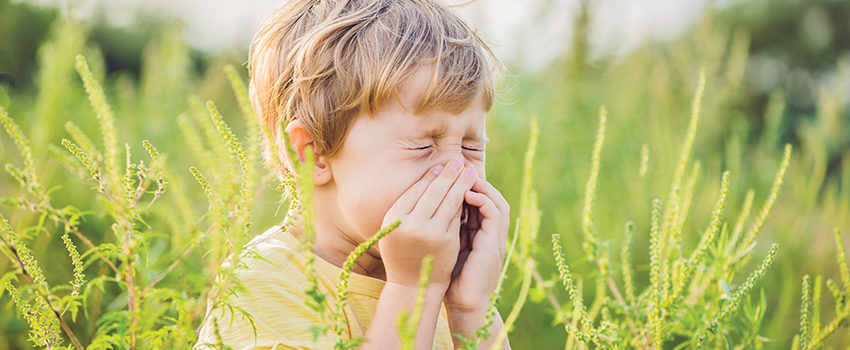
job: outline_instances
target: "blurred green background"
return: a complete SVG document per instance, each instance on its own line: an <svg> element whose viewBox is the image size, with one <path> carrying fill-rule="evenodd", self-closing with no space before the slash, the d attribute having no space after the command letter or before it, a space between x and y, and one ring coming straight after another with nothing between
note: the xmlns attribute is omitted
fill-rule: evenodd
<svg viewBox="0 0 850 350"><path fill-rule="evenodd" d="M532 69L508 60L495 107L488 115L488 178L517 209L530 118L539 119L540 135L533 178L543 216L537 260L544 286L559 282L548 243L551 232L563 235L570 267L579 280L590 280L592 268L582 253L581 213L600 104L608 107L608 127L594 212L599 236L619 252L625 221L634 221L637 227L633 259L640 288L648 284L648 237L651 200L666 196L690 115L690 105L701 67L707 68L707 81L694 156L702 167L683 237L686 248L693 247L710 216L723 170L732 172L726 222L734 223L748 189L755 189L754 212L766 198L786 142L795 147L783 190L753 250L759 258L774 241L780 245L779 258L754 291L764 290L769 306L761 332L768 348L788 348L799 327L800 281L805 273L838 280L838 268L832 232L835 227L850 231L850 1L820 0L752 0L704 10L697 21L673 39L647 41L619 55L593 48L591 24L596 16L589 1L580 2L564 52L541 68ZM76 22L53 8L0 0L0 103L31 139L43 181L56 188L52 195L56 203L94 210L97 197L91 183L68 168L51 152L67 134L65 123L71 121L96 140L97 122L74 67L74 56L82 52L105 88L116 115L119 138L141 155L141 140L149 140L167 157L171 179L190 199L191 212L200 221L209 204L187 170L196 163L176 120L179 114L194 115L189 96L215 102L237 135L245 135L245 127L222 68L232 63L246 79L244 48L209 52L190 48L183 38L184 25L174 18L145 18L127 26L115 26L100 18ZM510 337L514 349L562 349L566 336L561 325L553 325L554 313L541 288L535 288ZM140 279L151 279L180 256L199 223L177 225L162 212L150 223L158 235L146 248ZM191 252L162 283L183 294L186 310L197 310L177 331L192 332L203 317L202 289L213 272L207 270L202 249ZM91 293L86 317L80 316L71 324L84 345L95 336L102 314L127 307L120 289L108 283L102 292ZM52 286L66 283L73 274L69 259L57 234L34 234L31 242ZM0 349L28 349L27 326L17 315L7 293L0 298ZM282 219L275 183L267 178L255 204L255 230L259 232ZM82 226L95 244L112 240L106 215L93 211ZM0 210L16 228L31 225L37 215L5 205ZM504 317L515 299L519 281L514 269L510 269L501 306ZM0 136L0 163L21 163L13 142ZM0 197L16 197L23 192L7 173L0 174ZM834 348L850 348L850 334L845 327L826 342ZM647 176L639 176L643 144L650 149ZM824 292L823 323L835 316L831 302ZM6 258L0 261L0 273L16 269ZM88 265L87 276L102 274L103 266ZM569 300L556 284L558 300ZM163 201L176 201L166 192Z"/></svg>

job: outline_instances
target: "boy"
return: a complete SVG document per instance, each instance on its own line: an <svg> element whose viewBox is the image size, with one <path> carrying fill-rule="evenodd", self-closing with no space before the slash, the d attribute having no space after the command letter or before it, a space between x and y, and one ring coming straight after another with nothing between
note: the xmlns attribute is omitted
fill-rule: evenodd
<svg viewBox="0 0 850 350"><path fill-rule="evenodd" d="M350 280L349 304L344 310L348 337L366 337L361 349L392 349L400 347L397 325L398 311L413 309L422 259L433 255L433 267L415 340L417 349L452 349L462 343L453 333L468 337L485 324L485 312L497 281L505 253L510 209L502 195L484 178L485 112L492 107L495 58L489 49L465 23L436 0L301 0L289 1L267 19L255 37L249 59L251 102L263 125L268 127L278 150L285 150L281 133L285 131L299 159L274 154L266 146L266 159L279 176L285 176L310 146L316 155L313 172L316 240L313 249L320 290L333 297L343 262L354 248L391 223L401 219L402 223L359 259ZM246 267L236 273L248 292L230 300L253 316L256 335L247 319L224 317L223 310L209 310L197 345L217 343L216 327L223 343L237 349L333 348L336 335L330 332L314 342L309 326L323 322L304 302L309 283L304 273L304 258L296 251L304 218L290 210L284 223L258 236L248 245L264 259L242 259ZM502 328L502 319L497 312L482 347L488 349Z"/></svg>

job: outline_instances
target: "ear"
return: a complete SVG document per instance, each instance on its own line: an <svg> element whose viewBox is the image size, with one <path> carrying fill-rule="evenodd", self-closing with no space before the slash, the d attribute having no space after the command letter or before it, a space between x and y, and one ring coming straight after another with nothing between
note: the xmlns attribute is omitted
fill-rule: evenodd
<svg viewBox="0 0 850 350"><path fill-rule="evenodd" d="M301 120L297 119L290 122L284 130L287 134L291 144L297 155L299 162L305 162L305 151L306 147L311 147L314 154L313 180L316 185L323 185L329 182L332 178L332 172L326 157L322 154L321 150L317 150L313 139Z"/></svg>

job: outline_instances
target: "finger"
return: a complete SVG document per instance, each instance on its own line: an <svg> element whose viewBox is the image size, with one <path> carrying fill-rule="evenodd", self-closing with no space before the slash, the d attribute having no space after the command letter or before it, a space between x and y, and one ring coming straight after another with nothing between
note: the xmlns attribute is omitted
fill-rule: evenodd
<svg viewBox="0 0 850 350"><path fill-rule="evenodd" d="M451 187L440 205L436 209L433 218L436 222L445 222L451 219L454 213L462 209L464 194L466 192L471 188L478 174L472 166L465 168L462 175L459 176L457 181Z"/></svg>
<svg viewBox="0 0 850 350"><path fill-rule="evenodd" d="M424 218L430 218L450 188L461 173L463 169L463 165L457 161L450 161L442 170L439 175L430 182L422 195L418 199L411 212L421 213Z"/></svg>
<svg viewBox="0 0 850 350"><path fill-rule="evenodd" d="M502 224L506 227L510 227L510 207L509 205L502 195L493 185L486 181L478 178L472 188L472 191L484 194L491 200L502 214Z"/></svg>
<svg viewBox="0 0 850 350"><path fill-rule="evenodd" d="M461 220L462 212L462 208L459 208L449 222L449 224L447 227L447 232L455 232L459 233L462 226ZM462 237L461 239L461 245L462 243Z"/></svg>
<svg viewBox="0 0 850 350"><path fill-rule="evenodd" d="M447 164L440 175L431 182L417 203L412 212L419 216L429 219L433 217L437 210L448 194L456 190L451 189L458 183L462 183L464 187L469 188L474 180L462 175L465 170L463 165L460 161L453 160ZM454 213L456 208L453 207L440 223L445 226Z"/></svg>
<svg viewBox="0 0 850 350"><path fill-rule="evenodd" d="M483 249L495 249L492 247L497 247L500 254L503 258L507 248L509 215L509 213L502 216L502 226L498 229L494 230L497 232L492 239L486 240L495 246ZM473 215L477 218L473 221L480 225L484 225L484 219L477 207ZM474 246L477 243L479 249L482 249L481 245L484 240L476 242L474 234L471 238ZM486 231L494 231L489 227L492 227L493 221L487 220L487 226ZM482 200L493 202L486 195ZM481 230L475 230L476 233L483 231Z"/></svg>
<svg viewBox="0 0 850 350"><path fill-rule="evenodd" d="M470 190L464 193L464 199L468 204L473 206L477 208L479 212L479 215L482 215L484 220L497 218L501 213L498 209L493 201L487 196L481 193L475 192Z"/></svg>
<svg viewBox="0 0 850 350"><path fill-rule="evenodd" d="M423 176L403 193L396 201L390 210L395 210L400 214L407 214L411 212L419 199L425 191L430 183L439 175L444 165L438 165L428 170Z"/></svg>
<svg viewBox="0 0 850 350"><path fill-rule="evenodd" d="M476 192L484 194L491 199L499 210L505 213L509 213L509 205L502 194L490 183L483 179L478 178L473 185L472 190Z"/></svg>
<svg viewBox="0 0 850 350"><path fill-rule="evenodd" d="M481 240L478 236L484 236L486 240L494 241L500 238L498 232L492 232L496 228L492 225L501 225L500 221L501 213L491 199L483 194L470 191L465 192L465 200L471 205L478 207L481 217L482 215L481 225L481 229L477 231L473 240L473 249L480 248Z"/></svg>

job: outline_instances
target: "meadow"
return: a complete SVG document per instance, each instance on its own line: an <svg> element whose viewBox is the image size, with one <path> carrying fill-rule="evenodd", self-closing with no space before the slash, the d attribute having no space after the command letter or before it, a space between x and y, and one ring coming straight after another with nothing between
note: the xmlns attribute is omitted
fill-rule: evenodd
<svg viewBox="0 0 850 350"><path fill-rule="evenodd" d="M791 112L795 91L773 90L762 103L753 105L753 88L746 82L751 38L746 30L729 26L710 11L684 36L665 44L646 44L621 57L590 59L586 38L576 37L569 53L538 73L510 66L501 79L496 105L488 115L487 177L505 196L512 208L511 244L500 292L491 299L505 319L512 348L730 348L845 348L850 346L850 269L845 253L850 230L850 121L845 82L839 79L816 80L815 110L802 117ZM0 84L0 158L6 171L0 176L0 310L0 348L174 349L192 346L209 297L236 317L251 317L228 303L228 296L241 291L231 269L220 265L254 235L281 221L290 205L310 212L310 186L293 177L281 182L261 164L260 141L264 134L247 101L244 53L211 57L199 68L176 26L160 26L143 51L139 75L107 68L102 50L91 42L86 24L57 18L39 49L32 88L18 89ZM311 288L304 296L329 322L314 326L317 332L341 332L340 316L323 310L345 301L344 291L333 297ZM850 54L830 62L835 78L850 75ZM357 340L341 339L338 348L356 347ZM399 324L416 324L414 309ZM301 249L309 249L309 233Z"/></svg>

